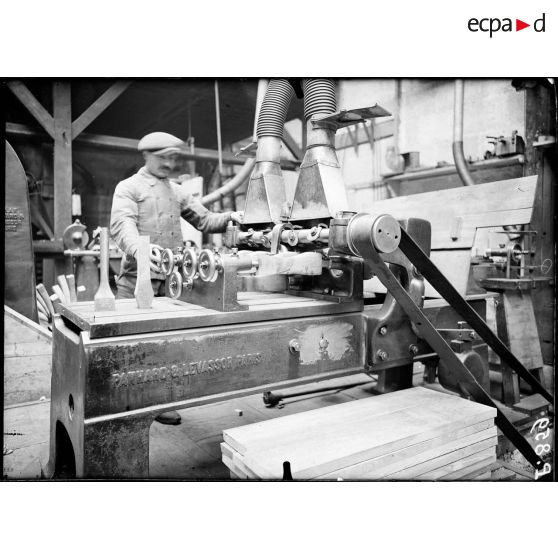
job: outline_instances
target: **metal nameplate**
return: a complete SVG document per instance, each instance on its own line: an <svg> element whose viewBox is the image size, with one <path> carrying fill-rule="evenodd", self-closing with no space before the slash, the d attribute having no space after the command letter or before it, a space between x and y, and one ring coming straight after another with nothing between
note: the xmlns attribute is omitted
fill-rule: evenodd
<svg viewBox="0 0 558 558"><path fill-rule="evenodd" d="M186 362L173 365L169 367L165 366L139 369L130 371L113 373L111 377L111 387L115 389L152 382L158 382L173 381L178 378L203 374L207 375L223 371L240 369L263 363L263 357L261 353L249 353L238 355L198 361Z"/></svg>

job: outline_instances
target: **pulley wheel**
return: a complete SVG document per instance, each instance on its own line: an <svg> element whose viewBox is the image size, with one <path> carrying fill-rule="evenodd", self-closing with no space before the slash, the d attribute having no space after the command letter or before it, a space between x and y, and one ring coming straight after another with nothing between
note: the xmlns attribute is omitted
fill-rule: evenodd
<svg viewBox="0 0 558 558"><path fill-rule="evenodd" d="M208 249L204 249L200 251L198 262L198 271L200 279L205 282L211 282L215 280L218 274L218 270L217 257L213 251Z"/></svg>
<svg viewBox="0 0 558 558"><path fill-rule="evenodd" d="M187 248L184 252L182 259L182 274L185 280L189 279L193 279L198 271L198 255L196 251L192 248Z"/></svg>
<svg viewBox="0 0 558 558"><path fill-rule="evenodd" d="M161 270L165 275L170 276L173 271L174 265L174 255L171 249L164 249L161 254Z"/></svg>
<svg viewBox="0 0 558 558"><path fill-rule="evenodd" d="M172 270L170 276L168 280L168 287L171 298L177 299L181 296L182 292L182 278L180 273L176 270Z"/></svg>

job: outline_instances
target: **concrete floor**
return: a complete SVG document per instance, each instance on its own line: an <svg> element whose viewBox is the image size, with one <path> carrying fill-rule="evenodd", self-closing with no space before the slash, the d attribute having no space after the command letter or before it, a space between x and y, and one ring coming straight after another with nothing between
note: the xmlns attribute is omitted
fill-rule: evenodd
<svg viewBox="0 0 558 558"><path fill-rule="evenodd" d="M212 479L230 479L229 471L221 461L222 430L234 427L371 396L370 388L376 383L364 373L352 376L308 385L303 389L344 385L360 382L367 382L366 386L336 392L288 399L283 406L270 408L264 406L261 394L244 397L228 401L180 411L182 423L176 426L163 425L153 421L150 433L150 478L203 480ZM4 409L4 447L10 454L4 455L3 476L8 479L40 479L48 461L50 400L41 402L11 406ZM286 393L303 390L299 387L280 391Z"/></svg>
<svg viewBox="0 0 558 558"><path fill-rule="evenodd" d="M221 460L222 431L226 429L372 396L375 382L364 373L280 391L285 394L309 389L353 384L359 382L368 382L363 386L288 399L281 406L270 408L264 406L261 393L228 401L180 411L182 422L176 426L163 425L153 421L150 433L150 478L160 479L220 480L229 479L229 471ZM48 461L50 400L11 406L4 408L4 459L3 474L5 479L42 479ZM521 456L510 454L506 459L515 466L516 480L528 480L530 467ZM423 384L421 367L417 367L414 377L414 385ZM511 411L510 420L525 420L526 415ZM437 384L432 384L432 389L443 389ZM492 476L496 480L503 476Z"/></svg>

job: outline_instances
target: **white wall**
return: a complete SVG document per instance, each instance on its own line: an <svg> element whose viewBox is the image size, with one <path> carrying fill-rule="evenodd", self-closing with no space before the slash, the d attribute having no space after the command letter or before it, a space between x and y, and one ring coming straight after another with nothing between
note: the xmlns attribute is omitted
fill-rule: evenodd
<svg viewBox="0 0 558 558"><path fill-rule="evenodd" d="M400 83L400 105L398 114L397 83L395 79L340 80L338 90L338 108L343 109L358 108L378 104L399 117L399 152L416 151L420 153L421 166L431 167L443 162L454 164L452 155L454 86L454 80L416 79L403 79ZM465 79L464 100L464 145L465 157L480 161L488 147L486 135L510 135L516 129L523 138L525 133L524 116L524 92L517 92L511 85L511 80L501 79ZM339 150L338 156L343 168L343 173L348 187L380 180L382 175L393 171L386 161L389 147L394 145L392 137L378 142L374 153L368 144L360 145L357 153L353 147ZM346 130L340 130L337 134L344 134ZM375 119L379 122L385 119Z"/></svg>

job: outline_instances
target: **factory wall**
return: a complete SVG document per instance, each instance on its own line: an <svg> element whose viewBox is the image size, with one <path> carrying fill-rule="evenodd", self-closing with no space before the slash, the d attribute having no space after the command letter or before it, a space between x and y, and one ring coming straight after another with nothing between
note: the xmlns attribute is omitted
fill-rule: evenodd
<svg viewBox="0 0 558 558"><path fill-rule="evenodd" d="M375 119L374 126L389 120L393 121L393 133L388 137L374 141L372 147L368 142L356 146L349 145L337 151L348 190L349 204L354 207L368 206L375 200L390 197L390 191L383 182L385 176L402 170L402 161L398 154L412 151L418 152L421 167L429 168L453 164L452 148L453 128L454 80L386 79L356 79L352 80L341 80L339 84L339 108L345 109L358 108L378 104L392 113L392 117ZM466 158L471 161L482 161L485 153L491 147L486 136L510 136L514 129L525 138L525 119L524 115L525 93L512 87L511 80L499 79L465 79L464 106L464 150ZM349 133L346 128L337 132L340 137Z"/></svg>

